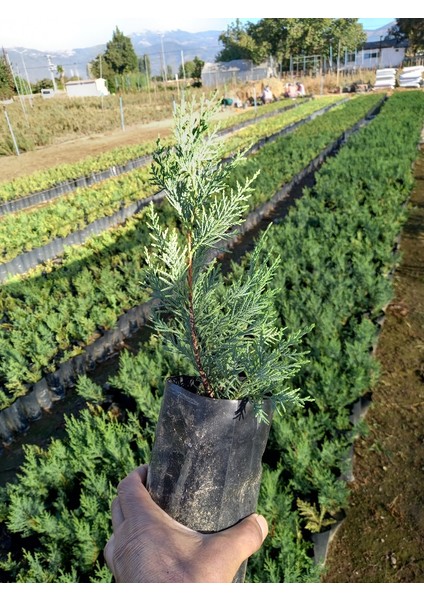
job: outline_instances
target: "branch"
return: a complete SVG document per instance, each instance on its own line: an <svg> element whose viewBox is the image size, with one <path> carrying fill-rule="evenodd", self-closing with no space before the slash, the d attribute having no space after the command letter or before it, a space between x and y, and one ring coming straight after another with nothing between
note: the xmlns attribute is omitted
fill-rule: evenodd
<svg viewBox="0 0 424 600"><path fill-rule="evenodd" d="M206 395L212 398L214 397L214 393L204 370L201 359L198 337L196 329L196 325L193 302L193 269L192 246L191 232L189 232L187 237L188 253L188 292L189 312L189 316L191 339L193 349L196 363L199 373Z"/></svg>

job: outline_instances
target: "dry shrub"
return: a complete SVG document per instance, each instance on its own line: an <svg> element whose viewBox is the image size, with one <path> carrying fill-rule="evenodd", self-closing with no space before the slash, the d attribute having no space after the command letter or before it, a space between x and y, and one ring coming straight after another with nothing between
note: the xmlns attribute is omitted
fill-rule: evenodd
<svg viewBox="0 0 424 600"><path fill-rule="evenodd" d="M70 98L64 93L48 99L35 96L31 105L28 100L23 100L23 108L18 98L6 109L21 152L85 136L119 129L121 125L120 95L112 95L102 98ZM353 74L330 74L323 76L296 76L292 78L287 74L281 78L270 78L259 81L237 82L231 85L222 85L215 91L223 97L238 97L244 104L248 99L261 96L265 85L269 85L276 99L283 98L286 84L295 81L301 81L304 85L307 94L318 95L346 91L350 91L353 83L373 83L376 75L371 71L359 72ZM173 102L179 100L183 88L151 81L149 89L122 95L125 126L152 122L172 117ZM10 154L14 152L11 136L5 119L0 119L0 155ZM191 87L186 90L191 95L213 94L214 90L206 88L195 89Z"/></svg>

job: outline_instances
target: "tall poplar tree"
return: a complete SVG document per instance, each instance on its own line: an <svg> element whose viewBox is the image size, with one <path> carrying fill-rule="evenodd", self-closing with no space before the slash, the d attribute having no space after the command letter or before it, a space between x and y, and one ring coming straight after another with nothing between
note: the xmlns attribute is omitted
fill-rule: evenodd
<svg viewBox="0 0 424 600"><path fill-rule="evenodd" d="M90 66L90 69L94 76L106 78L109 91L113 92L116 91L115 76L131 73L139 72L139 60L136 54L130 38L126 36L116 27L113 33L112 39L107 43L105 52L97 56Z"/></svg>
<svg viewBox="0 0 424 600"><path fill-rule="evenodd" d="M134 72L138 71L138 59L130 38L126 36L116 27L111 40L107 43L105 52L103 56L105 62L114 74L121 74Z"/></svg>

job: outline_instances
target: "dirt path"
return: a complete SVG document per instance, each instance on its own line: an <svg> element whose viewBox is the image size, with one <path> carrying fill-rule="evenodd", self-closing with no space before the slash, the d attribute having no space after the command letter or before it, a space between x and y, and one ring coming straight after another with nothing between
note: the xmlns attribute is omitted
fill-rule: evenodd
<svg viewBox="0 0 424 600"><path fill-rule="evenodd" d="M65 163L72 163L92 155L96 155L113 149L120 146L139 144L146 141L155 140L159 137L164 137L170 134L172 129L173 119L152 122L147 124L140 124L126 127L124 131L120 128L112 131L79 138L17 155L5 156L0 156L0 181L6 181ZM216 119L226 119L232 115L231 111L224 110L217 113Z"/></svg>
<svg viewBox="0 0 424 600"><path fill-rule="evenodd" d="M350 507L330 546L327 561L327 573L322 581L329 583L424 583L424 260L424 144L415 169L416 186L411 199L409 219L404 228L401 241L402 262L394 277L395 297L389 307L377 348L377 357L381 365L381 377L372 397L372 403L365 419L370 434L357 440L354 451L354 481L351 485Z"/></svg>
<svg viewBox="0 0 424 600"><path fill-rule="evenodd" d="M56 166L60 164L75 162L88 156L102 153L124 145L131 145L169 135L172 125L172 119L127 127L124 131L120 129L73 140L29 152L11 156L0 157L0 181L5 181L17 177L30 174L34 172Z"/></svg>

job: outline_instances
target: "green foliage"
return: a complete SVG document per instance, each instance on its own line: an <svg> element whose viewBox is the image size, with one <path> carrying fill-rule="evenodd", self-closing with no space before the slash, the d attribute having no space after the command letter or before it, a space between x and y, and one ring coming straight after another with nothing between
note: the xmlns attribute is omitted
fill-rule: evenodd
<svg viewBox="0 0 424 600"><path fill-rule="evenodd" d="M45 78L38 80L33 86L33 90L34 94L41 93L42 88L43 89L54 89L53 87L53 83L51 78Z"/></svg>
<svg viewBox="0 0 424 600"><path fill-rule="evenodd" d="M119 148L70 164L66 164L42 171L36 172L32 175L19 178L0 184L0 200L4 202L43 190L70 179L75 179L108 169L116 165L123 165L127 162L152 153L155 147L155 142L149 142ZM308 116L316 110L334 103L334 98L316 98L313 102L307 102L301 103L294 109L275 116L270 116L263 120L258 120L255 124L247 126L226 138L224 149L225 155L252 144L267 135L278 132L286 126ZM100 195L108 195L107 202L111 201L111 195L123 202L133 201L134 189L128 189L134 181L140 186L138 198L142 193L148 195L149 187L141 187L144 174L150 170L148 166L137 169L137 173L128 173L123 177L118 178L115 182L107 181L84 190L80 189L75 195L67 195L61 200L55 201L51 210L55 211L55 207L78 197L78 204L84 204L85 198L89 196L88 203L93 204L93 211L98 215L99 205L104 206L106 201L101 202ZM230 126L241 122L252 115L247 112L238 114L220 123ZM271 105L265 105L257 108L258 116L266 116L266 110ZM285 100L275 104L273 108L284 108ZM165 143L172 143L172 137L161 140ZM99 189L102 193L93 193ZM18 218L15 212L13 218Z"/></svg>
<svg viewBox="0 0 424 600"><path fill-rule="evenodd" d="M390 293L389 275L394 264L393 243L404 222L404 205L412 188L411 169L424 119L424 95L419 91L392 95L379 116L351 138L337 156L327 161L320 171L314 189L303 196L286 217L265 233L264 262L282 256L271 278L274 308L280 323L288 332L301 330L313 321L315 327L299 341L301 349L309 352L309 360L296 375L294 383L316 401L273 421L264 467L258 510L269 521L269 534L261 550L249 559L247 582L319 582L320 570L314 562L310 527L317 531L325 526L347 506L348 490L344 480L353 436L364 428L353 428L350 418L351 404L371 389L378 369L370 353L376 334L375 319ZM168 374L195 371L177 352L165 352L161 338L152 335L137 354L121 353L119 372L104 386L103 395L109 403L115 392L135 400L134 414L119 421L111 414L101 416L99 407L67 421L65 440L52 442L47 450L27 446L25 463L15 483L0 489L0 519L12 536L12 554L0 556L1 580L65 582L71 581L110 582L110 576L100 552L110 532L109 503L118 481L136 465L149 460L149 449L164 381ZM46 288L33 284L11 296L0 296L4 330L14 312L23 323L32 324L28 308L34 302L46 307L50 317L39 332L47 339L47 330L54 328L58 312L68 324L79 306L64 300L55 308L48 303L55 287L64 290L58 280ZM123 257L109 238L99 241L66 266L76 278L74 290L80 303L89 294L90 271L81 272L84 258L109 247L115 265L122 268L145 242L147 231L135 234ZM219 281L220 286L240 285L252 262L247 258ZM8 354L16 379L26 362L19 359L32 340L13 335L19 354ZM132 276L125 282L131 294L141 278L135 262L130 265ZM97 387L86 382L80 393L101 397ZM107 294L114 290L109 274L103 282ZM173 230L169 206L162 219Z"/></svg>
<svg viewBox="0 0 424 600"><path fill-rule="evenodd" d="M12 400L26 393L29 384L38 381L44 373L52 371L62 362L82 351L82 346L92 342L99 335L99 331L112 327L123 311L148 299L149 291L137 284L143 276L145 247L149 242L149 232L143 210L121 227L91 238L84 246L67 249L61 260L46 264L31 272L31 276L3 285L0 291L0 306L6 310L0 332L0 381ZM251 208L263 203L332 141L367 112L376 101L374 96L361 96L300 127L297 131L266 146L236 167L228 180L236 195L238 181L251 178L260 171L248 202ZM110 182L106 185L77 193L55 203L55 208L48 206L33 212L39 216L38 224L24 213L23 218L29 218L34 232L32 242L43 237L54 222L62 233L71 226L78 227L84 219L91 220L99 206L107 212L109 203L121 202L122 196L136 193L137 185L145 189L145 169L140 169L128 176ZM176 215L169 203L162 203L158 213L161 221L177 234L174 226ZM19 217L2 219L6 233L10 225ZM68 212L76 218L74 223L61 216ZM304 322L300 328L304 329L309 326L310 320ZM297 253L289 254L294 264ZM16 246L11 242L11 250L16 251ZM249 211L247 205L241 218ZM223 140L223 149L227 148L227 142ZM150 191L155 188L150 182Z"/></svg>
<svg viewBox="0 0 424 600"><path fill-rule="evenodd" d="M146 280L158 305L153 319L154 329L163 336L168 347L174 348L192 364L202 384L200 393L209 396L251 401L259 418L265 417L261 407L264 397L269 397L276 406L295 405L301 402L296 393L290 389L289 382L305 360L295 350L301 336L297 332L290 336L275 327L275 315L273 311L273 294L268 288L278 263L271 265L262 259L266 241L259 245L251 257L251 265L242 278L224 281L220 274L220 265L213 253L224 250L224 242L230 238L235 227L242 223L247 201L255 175L228 190L227 178L242 158L239 154L231 161L221 162L222 149L209 123L218 106L209 107L202 103L197 113L193 104L187 107L184 102L176 111L175 146L165 148L159 144L153 158L152 175L157 185L166 192L167 199L177 214L181 235L161 225L152 204L149 212L152 246L146 253L147 269Z"/></svg>
<svg viewBox="0 0 424 600"><path fill-rule="evenodd" d="M366 41L366 36L357 19L349 18L332 19L328 18L264 18L255 23L249 23L243 27L239 20L229 26L226 33L221 34L220 39L225 48L217 55L217 60L226 61L237 59L251 59L258 64L272 54L280 63L291 56L318 54L329 57L331 44L335 50L340 46L344 49L354 50Z"/></svg>
<svg viewBox="0 0 424 600"><path fill-rule="evenodd" d="M416 53L424 49L424 19L420 18L397 18L395 25L389 33L395 36L398 40L407 39L411 47L412 52Z"/></svg>
<svg viewBox="0 0 424 600"><path fill-rule="evenodd" d="M97 58L93 67L99 77L101 75L108 80L108 89L112 92L116 91L116 87L114 77L116 75L121 75L134 72L138 70L138 59L134 49L130 38L126 36L116 27L113 33L112 38L106 45L106 49L103 55Z"/></svg>
<svg viewBox="0 0 424 600"><path fill-rule="evenodd" d="M149 79L151 74L151 69L150 56L147 54L143 54L142 56L138 57L138 68L140 72L141 73L145 74Z"/></svg>
<svg viewBox="0 0 424 600"><path fill-rule="evenodd" d="M266 518L269 526L269 533L259 553L254 554L249 560L246 578L246 583L282 583L307 583L318 582L320 570L314 563L312 555L313 546L311 542L304 539L301 532L301 522L299 516L294 509L294 497L284 486L285 475L282 465L278 464L273 470L264 465L258 507L258 512Z"/></svg>
<svg viewBox="0 0 424 600"><path fill-rule="evenodd" d="M202 61L199 57L195 56L193 60L184 63L184 69L182 64L179 69L178 76L181 79L185 77L187 78L191 78L199 80L201 79L201 72L204 65L204 61Z"/></svg>
<svg viewBox="0 0 424 600"><path fill-rule="evenodd" d="M303 501L298 498L297 500L297 504L299 511L300 516L306 520L305 528L313 533L318 533L324 528L330 526L336 522L336 520L332 518L325 518L326 511L324 506L319 512L316 506Z"/></svg>
<svg viewBox="0 0 424 600"><path fill-rule="evenodd" d="M94 403L100 403L104 400L104 396L102 387L94 382L88 376L84 374L79 376L77 381L76 390L78 394L87 400Z"/></svg>
<svg viewBox="0 0 424 600"><path fill-rule="evenodd" d="M0 55L0 100L7 100L11 98L14 92L14 88L13 77L9 66L5 57Z"/></svg>
<svg viewBox="0 0 424 600"><path fill-rule="evenodd" d="M22 537L21 551L14 557L4 558L1 567L9 572L10 581L45 582L86 581L100 577L105 583L111 580L110 572L104 568L103 547L111 533L110 506L118 481L139 464L148 462L149 448L135 417L130 415L125 422L119 422L114 418L94 409L82 411L77 421L74 417L66 419L67 438L63 441L54 440L46 451L31 445L26 448L26 461L16 482L8 484L0 490L1 507L0 519L6 521L9 531L19 533ZM35 538L39 542L34 546Z"/></svg>
<svg viewBox="0 0 424 600"><path fill-rule="evenodd" d="M235 22L227 26L227 30L219 35L219 41L223 44L224 48L220 51L216 57L216 61L223 62L227 62L239 59L247 59L252 60L257 65L266 57L267 47L266 43L264 46L258 45L251 35L252 24L243 25L238 18Z"/></svg>
<svg viewBox="0 0 424 600"><path fill-rule="evenodd" d="M119 360L119 370L117 374L109 378L109 383L114 389L118 390L126 396L135 400L139 413L153 425L157 423L161 401L163 394L165 380L177 372L181 372L190 375L194 374L189 363L183 359L175 352L165 352L161 339L153 335L142 346L137 354L133 354L126 350L120 353Z"/></svg>

